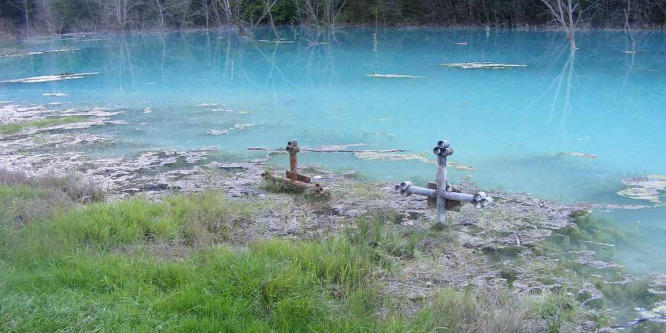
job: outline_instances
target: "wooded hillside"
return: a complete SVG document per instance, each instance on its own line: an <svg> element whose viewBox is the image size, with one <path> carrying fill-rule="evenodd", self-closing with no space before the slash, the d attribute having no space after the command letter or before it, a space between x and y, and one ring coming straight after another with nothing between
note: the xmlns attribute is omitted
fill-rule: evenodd
<svg viewBox="0 0 666 333"><path fill-rule="evenodd" d="M517 27L527 25L542 25L551 23L552 16L544 2L537 0L0 0L0 31L16 33L64 33L68 32L157 28L207 28L228 24L244 29L250 29L259 24L292 24L299 23L329 26L348 23L367 24L394 24L483 25ZM625 27L628 21L632 27L662 27L666 20L666 0L552 0L572 3L580 18L580 25L595 27Z"/></svg>

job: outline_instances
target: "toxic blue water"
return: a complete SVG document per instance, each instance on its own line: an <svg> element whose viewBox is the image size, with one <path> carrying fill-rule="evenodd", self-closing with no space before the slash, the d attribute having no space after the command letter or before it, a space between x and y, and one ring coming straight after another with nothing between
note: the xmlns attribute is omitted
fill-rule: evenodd
<svg viewBox="0 0 666 333"><path fill-rule="evenodd" d="M636 53L622 52L632 49L628 35L620 31L592 31L578 34L578 51L571 53L565 37L557 32L423 28L347 28L321 33L292 28L280 29L284 43L250 42L229 31L76 36L22 41L17 48L33 51L72 48L76 51L0 59L0 80L66 73L100 72L84 79L33 84L0 84L0 99L29 105L62 102L64 108L112 107L125 109L120 117L130 125L106 127L94 130L119 140L118 146L88 152L97 155L128 155L144 149L187 149L216 146L231 159L241 160L262 157L264 153L247 151L247 146L283 147L289 139L297 139L302 147L347 144L367 144L356 149L409 149L435 161L430 151L438 139L449 139L455 152L450 161L473 167L474 171L450 170L451 182L472 181L482 188L531 193L555 201L643 205L653 203L618 196L624 178L666 173L666 34L662 32L636 32ZM635 271L666 271L666 209L661 207L637 210L614 210L600 213L614 228L639 235L636 246L617 249L618 261ZM362 160L350 154L301 154L303 164L314 163L335 170L355 170L374 180L433 180L436 166L416 160L398 161ZM511 69L451 69L441 64L480 61L527 65ZM421 78L373 78L369 74L408 74ZM256 32L255 40L274 39L268 29ZM50 92L67 93L66 97L43 97ZM285 157L275 157L274 163L286 165ZM223 135L206 134L212 130L229 132ZM578 152L588 157L570 156Z"/></svg>

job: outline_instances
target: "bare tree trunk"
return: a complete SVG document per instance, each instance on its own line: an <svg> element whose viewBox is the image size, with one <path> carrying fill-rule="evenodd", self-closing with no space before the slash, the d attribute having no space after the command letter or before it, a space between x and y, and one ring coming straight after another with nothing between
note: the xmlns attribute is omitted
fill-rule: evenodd
<svg viewBox="0 0 666 333"><path fill-rule="evenodd" d="M216 22L216 26L218 27L222 25L222 21L220 15L220 10L218 7L218 1L212 1L213 11L215 15Z"/></svg>
<svg viewBox="0 0 666 333"><path fill-rule="evenodd" d="M204 7L202 7L205 19L206 27L206 29L209 29L210 25L210 21L209 23L210 17L208 0L204 0L202 6Z"/></svg>
<svg viewBox="0 0 666 333"><path fill-rule="evenodd" d="M23 0L23 9L25 17L26 26L26 30L27 32L29 38L30 36L30 24L28 6L28 0Z"/></svg>
<svg viewBox="0 0 666 333"><path fill-rule="evenodd" d="M294 0L294 3L297 9L297 13L299 14L301 23L305 23L309 25L311 24L320 25L319 18L317 12L318 3L314 2L318 0Z"/></svg>
<svg viewBox="0 0 666 333"><path fill-rule="evenodd" d="M624 10L625 18L625 27L628 33L631 40L631 48L630 52L635 54L636 50L636 43L635 38L631 29L630 21L631 11L631 0L627 0L627 7L625 11Z"/></svg>
<svg viewBox="0 0 666 333"><path fill-rule="evenodd" d="M63 28L60 25L56 28L56 22L53 17L53 13L51 5L51 0L37 0L37 18L44 22L49 32L53 33L57 32Z"/></svg>
<svg viewBox="0 0 666 333"><path fill-rule="evenodd" d="M277 0L262 0L263 3L265 8L265 12L264 15L268 14L270 25L274 33L277 40L281 39L279 34L275 26L274 21L272 14L272 9L275 4L276 4Z"/></svg>
<svg viewBox="0 0 666 333"><path fill-rule="evenodd" d="M231 0L217 0L222 7L224 11L226 16L227 22L230 22L237 27L238 33L242 36L248 37L249 36L244 27L240 11L240 7L242 0L235 0L232 5Z"/></svg>
<svg viewBox="0 0 666 333"><path fill-rule="evenodd" d="M557 21L559 25L561 25L566 34L570 44L571 49L576 49L575 32L580 15L579 3L575 0L541 0L541 2L545 4L549 10L555 21Z"/></svg>
<svg viewBox="0 0 666 333"><path fill-rule="evenodd" d="M154 0L157 8L158 16L158 26L161 28L163 28L165 24L164 9L164 8L161 3L160 0Z"/></svg>

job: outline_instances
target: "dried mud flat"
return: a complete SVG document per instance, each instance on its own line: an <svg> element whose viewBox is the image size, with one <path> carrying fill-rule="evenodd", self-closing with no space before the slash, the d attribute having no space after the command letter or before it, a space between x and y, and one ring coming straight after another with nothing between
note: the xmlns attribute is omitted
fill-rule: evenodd
<svg viewBox="0 0 666 333"><path fill-rule="evenodd" d="M588 205L561 205L523 194L489 192L495 199L494 205L478 210L470 205L463 205L461 212L447 212L450 225L443 230L431 230L436 213L427 207L425 198L415 196L403 197L392 191L394 183L370 183L357 180L354 175L331 172L315 166L306 167L302 172L317 177L318 182L330 189L330 197L324 198L306 194L271 191L260 175L270 167L269 158L240 163L221 160L219 151L213 148L184 151L149 151L125 158L93 158L83 153L101 145L114 145L113 138L87 133L85 129L100 126L123 126L124 121L116 119L123 110L92 109L85 111L55 110L44 107L24 107L5 102L0 104L3 111L2 124L33 121L50 117L80 116L82 121L39 128L27 128L12 134L0 134L0 165L3 169L22 172L32 176L46 175L65 176L76 175L104 189L111 201L138 195L157 199L170 194L217 190L227 193L230 197L255 203L260 209L238 229L232 231L232 245L242 246L256 240L277 237L308 240L339 234L345 228L356 228L360 220L380 220L402 233L420 235L414 254L393 259L400 262L397 271L379 273L385 290L399 298L405 311L413 311L440 287L451 286L457 288L472 286L492 291L510 287L512 294L525 295L565 289L589 306L603 297L595 285L628 283L636 278L624 274L619 264L598 259L595 251L587 250L553 254L544 252L544 244L565 236L557 231L567 228L577 228L571 216L592 207ZM666 293L666 277L653 275L649 279L651 294L661 295ZM576 276L572 263L586 267L592 272L589 277ZM599 330L593 322L582 320L576 330ZM471 193L477 190L472 184L457 184L464 192ZM570 263L562 263L561 254L570 257ZM609 244L589 244L590 250ZM188 249L178 248L179 256Z"/></svg>

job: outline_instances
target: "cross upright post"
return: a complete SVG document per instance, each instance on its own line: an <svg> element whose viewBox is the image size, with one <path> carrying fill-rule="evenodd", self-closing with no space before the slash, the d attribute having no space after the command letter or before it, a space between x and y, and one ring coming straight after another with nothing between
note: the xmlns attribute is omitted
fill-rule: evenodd
<svg viewBox="0 0 666 333"><path fill-rule="evenodd" d="M446 224L446 201L445 194L447 187L447 156L453 155L453 151L450 147L450 142L445 140L443 141L438 141L437 146L433 149L433 153L437 156L437 162L438 166L436 178L437 188L437 205L438 223L442 224Z"/></svg>
<svg viewBox="0 0 666 333"><path fill-rule="evenodd" d="M436 178L437 189L426 188L415 186L410 182L406 181L396 185L395 190L406 196L414 194L425 196L429 198L436 198L437 216L437 226L443 226L446 222L446 211L447 201L468 202L474 203L476 208L486 207L494 201L492 197L488 196L485 192L478 192L474 195L450 191L447 181L447 157L454 154L449 142L445 141L438 141L436 147L432 149L437 158L438 168Z"/></svg>
<svg viewBox="0 0 666 333"><path fill-rule="evenodd" d="M297 158L297 153L300 152L300 148L298 145L297 141L293 140L288 142L286 149L290 156L290 172L287 173L288 178L293 182L298 181Z"/></svg>

